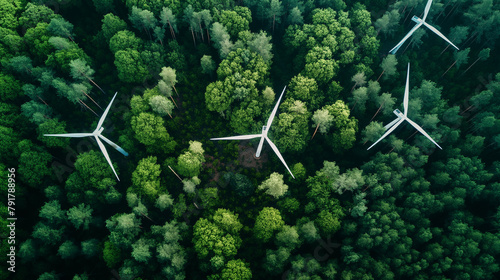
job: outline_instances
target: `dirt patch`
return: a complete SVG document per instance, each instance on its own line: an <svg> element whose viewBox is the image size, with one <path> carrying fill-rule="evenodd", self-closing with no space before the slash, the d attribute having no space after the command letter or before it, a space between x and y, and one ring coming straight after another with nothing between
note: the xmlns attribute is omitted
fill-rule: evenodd
<svg viewBox="0 0 500 280"><path fill-rule="evenodd" d="M239 144L239 155L238 160L241 166L245 167L246 168L256 168L254 169L259 170L262 168L263 164L267 162L268 161L268 157L267 153L262 153L261 151L261 156L258 158L255 157L256 152L256 148L252 146L249 146L248 143L243 143L247 141L241 141L243 142Z"/></svg>

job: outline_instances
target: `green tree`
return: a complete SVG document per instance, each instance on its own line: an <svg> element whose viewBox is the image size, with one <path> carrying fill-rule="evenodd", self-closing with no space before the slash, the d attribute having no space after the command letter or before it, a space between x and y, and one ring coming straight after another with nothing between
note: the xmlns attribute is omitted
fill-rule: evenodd
<svg viewBox="0 0 500 280"><path fill-rule="evenodd" d="M92 221L92 215L93 209L91 209L89 205L86 205L82 203L77 206L74 206L67 211L67 215L68 219L73 225L76 229L80 229L80 227L84 230L88 230L89 226Z"/></svg>
<svg viewBox="0 0 500 280"><path fill-rule="evenodd" d="M61 256L62 259L71 259L76 257L79 252L79 250L78 246L74 244L75 243L69 240L68 240L63 243L60 246L58 250L58 255Z"/></svg>
<svg viewBox="0 0 500 280"><path fill-rule="evenodd" d="M43 244L54 245L58 244L61 240L62 239L65 228L63 227L57 227L57 229L45 224L42 222L38 222L34 227L31 236L35 239L36 239L40 240Z"/></svg>
<svg viewBox="0 0 500 280"><path fill-rule="evenodd" d="M369 124L362 132L363 137L362 138L363 143L365 144L368 142L373 142L380 138L385 131L385 129L382 123L374 121Z"/></svg>
<svg viewBox="0 0 500 280"><path fill-rule="evenodd" d="M0 19L0 27L5 28L12 29L12 30L16 29L19 23L18 22L18 18L15 14L20 10L21 10L21 3L19 2L14 2L2 0L0 3L0 14L2 15Z"/></svg>
<svg viewBox="0 0 500 280"><path fill-rule="evenodd" d="M365 179L362 173L363 171L356 168L348 170L344 173L339 175L334 181L332 186L333 190L341 194L346 191L353 191L357 189L365 184Z"/></svg>
<svg viewBox="0 0 500 280"><path fill-rule="evenodd" d="M155 96L150 99L150 104L151 108L154 112L159 114L161 116L169 115L172 119L171 113L174 108L174 104L170 101L164 97L157 95L159 96Z"/></svg>
<svg viewBox="0 0 500 280"><path fill-rule="evenodd" d="M106 221L106 226L110 232L109 241L118 247L129 249L131 249L132 244L137 236L141 230L141 220L137 218L133 212L128 214L116 214ZM109 253L114 253L115 250L111 250L113 251Z"/></svg>
<svg viewBox="0 0 500 280"><path fill-rule="evenodd" d="M305 241L310 243L315 241L320 238L319 233L313 221L310 221L300 226L299 231L300 235Z"/></svg>
<svg viewBox="0 0 500 280"><path fill-rule="evenodd" d="M160 180L159 176L161 172L160 164L156 164L157 158L151 156L140 160L136 168L132 174L132 179L133 189L136 193L145 197L152 201L156 199L158 191L160 187Z"/></svg>
<svg viewBox="0 0 500 280"><path fill-rule="evenodd" d="M284 222L279 211L272 207L264 207L259 213L259 215L257 216L253 230L254 236L259 240L265 243L269 241L272 237L275 231L281 230L284 225Z"/></svg>
<svg viewBox="0 0 500 280"><path fill-rule="evenodd" d="M235 260L232 260L228 262L224 268L221 273L221 278L224 279L230 279L241 280L252 279L252 274L248 264L243 261L239 259Z"/></svg>
<svg viewBox="0 0 500 280"><path fill-rule="evenodd" d="M88 258L96 257L99 253L101 249L99 245L99 243L100 243L98 239L90 239L81 242L81 251L84 256Z"/></svg>
<svg viewBox="0 0 500 280"><path fill-rule="evenodd" d="M358 72L352 77L351 81L355 83L351 91L358 86L364 86L366 83L366 77L364 72Z"/></svg>
<svg viewBox="0 0 500 280"><path fill-rule="evenodd" d="M185 152L178 157L177 164L178 169L179 173L183 176L190 177L198 176L200 172L203 162L205 161L204 156L204 151L200 142L196 141L189 141L190 145L189 150Z"/></svg>
<svg viewBox="0 0 500 280"><path fill-rule="evenodd" d="M0 73L0 87L2 88L2 92L0 94L0 100L5 101L14 100L20 96L21 88L20 82L10 75L2 73ZM25 62L24 66L18 65L15 67L24 68L24 69L17 69L21 71L27 71L25 69L29 70L30 65ZM10 63L13 65L18 61L20 62L22 61L11 59ZM22 58L21 56L17 58Z"/></svg>
<svg viewBox="0 0 500 280"><path fill-rule="evenodd" d="M273 130L276 132L275 136L277 139L275 143L279 147L281 152L284 152L289 150L296 151L302 150L305 146L306 142L309 138L308 131L308 124L310 113L308 112L304 102L298 100L288 99L281 105L284 110L278 117L278 122Z"/></svg>
<svg viewBox="0 0 500 280"><path fill-rule="evenodd" d="M141 143L147 146L153 151L169 152L174 150L176 144L170 136L163 125L164 122L162 118L149 113L141 113L137 116L132 116L131 123L132 129L135 133L135 138Z"/></svg>
<svg viewBox="0 0 500 280"><path fill-rule="evenodd" d="M152 12L146 9L137 8L136 6L133 6L131 10L131 15L130 13L129 19L133 26L137 29L146 32L151 39L150 30L153 30L157 23L157 20Z"/></svg>
<svg viewBox="0 0 500 280"><path fill-rule="evenodd" d="M327 235L332 234L338 231L341 227L340 216L327 210L322 210L319 214L315 222L322 233L322 234Z"/></svg>
<svg viewBox="0 0 500 280"><path fill-rule="evenodd" d="M201 180L196 176L195 176L190 179L186 179L182 180L183 185L183 190L187 193L194 194L196 191L196 186L200 184L201 182Z"/></svg>
<svg viewBox="0 0 500 280"><path fill-rule="evenodd" d="M128 49L123 50L118 50L115 54L115 59L114 63L117 68L118 72L118 76L120 80L131 83L136 82L142 82L146 79L152 75L148 72L147 65L143 61L139 52L133 49ZM115 35L112 39L116 36Z"/></svg>
<svg viewBox="0 0 500 280"><path fill-rule="evenodd" d="M272 0L268 3L270 4L268 11L267 9L268 17L271 18L272 24L272 28L274 33L275 25L276 23L280 23L281 21L281 17L283 13L283 11L282 2L278 0Z"/></svg>
<svg viewBox="0 0 500 280"><path fill-rule="evenodd" d="M305 58L306 63L304 69L303 74L307 77L311 78L315 80L321 84L325 84L329 82L336 74L338 70L339 66L337 62L333 59L331 50L327 47L315 47L310 51L308 52Z"/></svg>
<svg viewBox="0 0 500 280"><path fill-rule="evenodd" d="M173 200L169 194L167 193L163 193L165 194L160 194L157 199L155 205L157 207L162 211L169 207L171 207L173 204Z"/></svg>
<svg viewBox="0 0 500 280"><path fill-rule="evenodd" d="M113 28L116 29L108 32L110 33L115 32L113 36L110 39L109 46L111 51L116 54L118 51L122 51L128 48L134 50L138 50L141 45L141 39L136 37L134 33L128 30L118 30L121 26L118 28Z"/></svg>
<svg viewBox="0 0 500 280"><path fill-rule="evenodd" d="M229 234L215 224L204 218L200 218L193 227L193 238L194 248L197 253L199 258L204 259L210 258L215 255L219 255L226 258L230 258L236 255L237 251L241 244L241 239L237 236Z"/></svg>
<svg viewBox="0 0 500 280"><path fill-rule="evenodd" d="M385 35L392 35L396 30L401 15L400 14L398 10L394 9L393 9L389 11L386 11L384 15L380 18L375 21L374 26L378 31L380 31Z"/></svg>
<svg viewBox="0 0 500 280"><path fill-rule="evenodd" d="M163 67L159 75L161 76L163 80L167 85L168 86L173 88L177 95L178 95L175 85L177 83L176 74L176 70L171 68L172 67Z"/></svg>
<svg viewBox="0 0 500 280"><path fill-rule="evenodd" d="M333 133L327 136L327 140L334 148L334 150L338 150L347 149L351 148L354 143L357 130L358 130L357 121L354 117L349 117L350 111L345 103L341 100L337 100L334 104L325 106L322 108L328 110L330 114L334 117L333 126L332 124Z"/></svg>
<svg viewBox="0 0 500 280"><path fill-rule="evenodd" d="M105 241L103 251L103 258L109 268L114 268L120 262L121 258L121 251L119 248L109 241Z"/></svg>
<svg viewBox="0 0 500 280"><path fill-rule="evenodd" d="M31 151L23 151L20 155L19 160L18 171L22 180L30 186L37 186L43 178L51 174L51 171L48 167L49 163L52 162L52 156L45 151L36 151L39 150L33 147Z"/></svg>
<svg viewBox="0 0 500 280"><path fill-rule="evenodd" d="M52 18L48 26L47 25L47 30L53 35L57 36L66 37L71 40L73 41L73 24L67 21L62 18Z"/></svg>
<svg viewBox="0 0 500 280"><path fill-rule="evenodd" d="M102 32L107 41L110 41L111 38L120 31L124 31L128 28L126 22L121 19L117 16L111 13L105 14L102 20ZM114 40L118 41L118 37ZM117 43L116 41L115 44Z"/></svg>
<svg viewBox="0 0 500 280"><path fill-rule="evenodd" d="M389 54L382 60L380 67L381 67L383 71L382 72L377 80L385 73L384 79L386 79L392 76L396 73L396 67L398 63L398 62L395 55Z"/></svg>
<svg viewBox="0 0 500 280"><path fill-rule="evenodd" d="M270 175L270 176L267 180L263 181L262 184L258 186L259 191L260 190L266 190L265 192L270 195L277 199L278 198L282 197L286 193L288 189L288 185L284 184L283 177L284 176L275 172Z"/></svg>
<svg viewBox="0 0 500 280"><path fill-rule="evenodd" d="M216 67L216 66L211 56L207 55L203 55L200 62L201 64L202 69L202 73L212 75Z"/></svg>
<svg viewBox="0 0 500 280"><path fill-rule="evenodd" d="M132 246L132 251L131 255L137 262L141 262L146 263L151 259L151 256L150 245L148 241L142 238L135 242Z"/></svg>
<svg viewBox="0 0 500 280"><path fill-rule="evenodd" d="M164 26L168 24L171 34L172 38L175 39L175 32L177 32L177 20L173 13L171 9L167 7L163 7L161 12L160 15L160 21L163 25Z"/></svg>
<svg viewBox="0 0 500 280"><path fill-rule="evenodd" d="M39 217L45 219L52 225L61 225L65 223L66 221L65 213L64 212L61 208L60 202L57 200L53 200L49 202L47 202L40 208Z"/></svg>
<svg viewBox="0 0 500 280"><path fill-rule="evenodd" d="M315 131L312 137L313 138L319 128L319 130L321 134L325 134L329 129L333 123L333 116L330 115L328 110L324 109L318 109L320 110L316 110L311 119L315 125Z"/></svg>
<svg viewBox="0 0 500 280"><path fill-rule="evenodd" d="M32 122L39 125L47 121L52 114L52 110L51 107L47 106L44 104L39 103L33 100L30 101L21 105L21 110L23 115L28 118Z"/></svg>
<svg viewBox="0 0 500 280"><path fill-rule="evenodd" d="M301 242L299 238L299 235L297 230L296 227L292 226L284 225L280 232L276 234L276 237L275 242L278 247L288 247L293 250L295 248L299 246Z"/></svg>
<svg viewBox="0 0 500 280"><path fill-rule="evenodd" d="M57 16L52 9L44 5L40 5L31 3L27 3L24 10L19 18L19 24L27 29L35 27L39 22L50 23L51 19Z"/></svg>
<svg viewBox="0 0 500 280"><path fill-rule="evenodd" d="M36 257L36 248L35 241L32 239L27 239L26 241L22 242L19 248L19 255L20 257L22 262L25 263L29 262L30 260L34 260Z"/></svg>
<svg viewBox="0 0 500 280"><path fill-rule="evenodd" d="M238 214L234 214L232 211L225 209L220 208L215 211L215 212L212 218L214 223L226 232L231 233L229 234L237 235L239 232L243 227L243 226L238 220Z"/></svg>
<svg viewBox="0 0 500 280"><path fill-rule="evenodd" d="M237 6L232 10L223 10L217 20L225 27L227 31L233 38L237 38L240 31L249 30L249 25L252 21L250 11L247 7Z"/></svg>
<svg viewBox="0 0 500 280"><path fill-rule="evenodd" d="M71 173L66 181L65 189L68 200L71 204L76 205L83 203L93 206L103 202L105 198L104 194L112 187L116 184L116 179L109 165L106 161L103 155L99 152L94 150L78 155L75 165L76 172ZM117 166L114 167L118 174Z"/></svg>
<svg viewBox="0 0 500 280"><path fill-rule="evenodd" d="M296 25L300 25L303 24L304 20L303 18L302 11L296 6L291 9L287 19L287 23L291 25L298 24Z"/></svg>
<svg viewBox="0 0 500 280"><path fill-rule="evenodd" d="M291 256L290 249L286 247L280 247L276 250L266 250L266 257L264 261L263 266L266 271L271 274L278 274L282 272L290 257Z"/></svg>
<svg viewBox="0 0 500 280"><path fill-rule="evenodd" d="M247 42L248 48L249 50L257 53L261 55L265 62L271 62L273 55L271 51L272 47L271 41L271 37L267 36L266 32L262 31L257 34L254 35L252 39Z"/></svg>

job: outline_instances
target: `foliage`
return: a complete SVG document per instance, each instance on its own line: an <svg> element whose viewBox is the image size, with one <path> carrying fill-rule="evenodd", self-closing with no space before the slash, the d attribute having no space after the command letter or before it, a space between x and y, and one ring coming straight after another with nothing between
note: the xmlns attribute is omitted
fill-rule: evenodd
<svg viewBox="0 0 500 280"><path fill-rule="evenodd" d="M282 197L286 193L288 189L288 185L284 184L283 177L284 176L275 172L270 175L269 179L266 180L260 185L258 187L259 190L266 190L266 193L274 197L274 198L278 198Z"/></svg>
<svg viewBox="0 0 500 280"><path fill-rule="evenodd" d="M284 225L284 221L283 221L279 210L271 207L264 207L260 212L256 219L255 224L253 229L254 235L257 239L264 243L269 241L272 237L275 231L280 230Z"/></svg>
<svg viewBox="0 0 500 280"><path fill-rule="evenodd" d="M9 217L24 217L16 222L16 244L0 244L0 262L8 261L9 246L16 246L17 279L86 279L97 278L150 279L499 279L500 237L500 163L497 156L500 145L500 76L497 72L500 4L491 0L433 1L426 21L461 49L457 51L425 27L417 29L396 55L386 54L413 27L412 15L422 17L427 1L265 0L210 0L40 1L0 0L0 176L16 184L15 199L0 201L0 235L9 237ZM93 138L43 137L45 133L89 132L82 124L97 124L111 92L120 92L110 112L114 118L102 124L111 138L131 154L123 158L112 148L107 152L122 181L118 181ZM385 132L384 125L394 119L393 109L402 110L407 62L411 63L408 116L442 146L442 151L408 124L403 124L373 150L365 149ZM259 139L240 141L209 141L213 137L260 134L285 85L285 90L267 136L279 149L296 178L284 174L285 168L266 142L261 158L253 158ZM0 279L7 279L10 272L2 269ZM8 193L8 184L2 184L2 193Z"/></svg>

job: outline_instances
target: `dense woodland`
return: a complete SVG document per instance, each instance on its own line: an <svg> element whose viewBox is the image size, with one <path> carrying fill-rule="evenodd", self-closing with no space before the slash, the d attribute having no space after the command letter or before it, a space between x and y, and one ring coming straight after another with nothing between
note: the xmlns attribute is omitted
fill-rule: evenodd
<svg viewBox="0 0 500 280"><path fill-rule="evenodd" d="M237 0L54 0L48 1L0 0L0 152L2 236L7 236L7 168L16 168L16 273L1 269L0 279L313 279L500 279L500 70L499 66L500 2L492 0L434 0L427 20L461 48L457 51L426 28L419 28L394 56L387 53L414 25L412 15L422 16L427 0ZM254 157L258 141L209 141L213 137L259 133L284 86L286 90L269 134L295 175L294 180L266 143L260 159ZM119 178L119 182L93 139L42 137L46 133L92 132L115 91L117 96L104 123L104 135L128 151L128 158L105 144ZM409 117L421 125L444 150L438 148L406 122L368 152L367 148L384 133L384 125L394 119L393 109L402 109L407 64L411 62ZM5 265L8 244L2 239L0 261Z"/></svg>

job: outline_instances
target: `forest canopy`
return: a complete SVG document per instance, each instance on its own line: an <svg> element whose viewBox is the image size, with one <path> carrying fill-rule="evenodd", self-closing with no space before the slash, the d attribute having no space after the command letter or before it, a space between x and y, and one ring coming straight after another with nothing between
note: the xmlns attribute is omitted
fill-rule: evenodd
<svg viewBox="0 0 500 280"><path fill-rule="evenodd" d="M13 236L9 224L15 216L15 244L2 239L0 261L8 264L10 251L15 251L15 271L0 269L0 279L342 279L500 279L500 70L499 66L500 2L489 0L444 1L258 0L229 1L195 0L52 1L0 0L0 167L2 195L15 194L0 202L0 234ZM255 139L214 141L210 138L256 134ZM397 121L403 122L394 131L367 151ZM87 137L69 138L44 135L86 133ZM424 135L403 117L410 119L429 135ZM445 36L456 48L437 34Z"/></svg>

